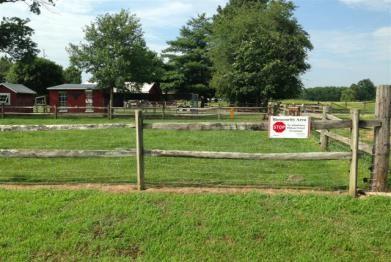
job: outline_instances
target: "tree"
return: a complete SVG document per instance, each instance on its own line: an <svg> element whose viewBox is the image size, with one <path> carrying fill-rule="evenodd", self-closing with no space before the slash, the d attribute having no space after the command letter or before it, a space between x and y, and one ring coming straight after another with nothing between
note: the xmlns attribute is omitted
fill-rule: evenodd
<svg viewBox="0 0 391 262"><path fill-rule="evenodd" d="M134 82L139 83L156 81L160 76L161 70L161 62L155 53L149 50L146 45L140 23L137 17L122 9L118 14L106 14L97 18L95 22L85 28L85 33L84 42L77 45L71 44L67 49L70 55L71 63L81 69L92 74L92 80L97 82L99 87L104 88L110 88L111 94L114 87L122 89L125 82Z"/></svg>
<svg viewBox="0 0 391 262"><path fill-rule="evenodd" d="M350 88L346 88L342 91L340 101L346 102L350 102L355 100L355 96L356 96L354 91L352 91L354 90Z"/></svg>
<svg viewBox="0 0 391 262"><path fill-rule="evenodd" d="M52 86L61 84L64 82L63 75L63 70L61 66L47 59L37 57L28 63L20 61L16 63L11 67L6 76L7 82L14 83L23 84L35 91L39 94L46 94L46 88Z"/></svg>
<svg viewBox="0 0 391 262"><path fill-rule="evenodd" d="M352 84L351 88L353 91L355 95L355 100L360 101L366 101L375 99L376 95L376 88L372 81L369 79L365 79L360 81L356 84Z"/></svg>
<svg viewBox="0 0 391 262"><path fill-rule="evenodd" d="M10 3L23 2L27 4L30 9L30 11L34 13L39 15L41 11L40 10L42 6L45 6L54 5L54 0L0 0L0 4L6 3Z"/></svg>
<svg viewBox="0 0 391 262"><path fill-rule="evenodd" d="M303 90L303 94L302 98L307 100L316 101L340 101L341 99L341 94L347 89L349 88L346 87L325 86L327 87L317 87L305 89Z"/></svg>
<svg viewBox="0 0 391 262"><path fill-rule="evenodd" d="M0 26L0 53L4 53L10 57L15 60L28 59L32 58L38 54L37 46L35 42L32 41L31 37L34 31L34 30L26 25L31 20L27 19L22 19L15 17L8 18L3 16ZM23 2L29 6L30 11L36 14L40 14L40 8L43 6L54 5L54 0L0 0L0 4L6 3L10 3Z"/></svg>
<svg viewBox="0 0 391 262"><path fill-rule="evenodd" d="M63 73L64 81L66 83L71 83L78 84L82 82L82 80L81 73L82 73L79 69L74 66L69 66L69 67L65 69Z"/></svg>
<svg viewBox="0 0 391 262"><path fill-rule="evenodd" d="M26 24L30 21L27 19L25 20L15 17L11 18L3 18L0 24L0 53L4 53L14 60L19 60L34 57L38 52L36 43L32 41L31 37L34 31L34 30Z"/></svg>
<svg viewBox="0 0 391 262"><path fill-rule="evenodd" d="M211 69L212 65L208 54L209 44L208 44L211 31L211 23L210 18L206 18L206 14L202 14L189 20L185 26L181 28L180 35L176 40L168 42L169 47L163 51L164 57L168 59L167 65L168 69L164 76L162 88L166 90L177 90L181 92L192 92L209 97L214 94L214 90L210 88L209 84L211 77Z"/></svg>
<svg viewBox="0 0 391 262"><path fill-rule="evenodd" d="M5 57L1 57L0 60L0 83L4 82L6 81L5 77L11 67L13 63L12 62L9 58Z"/></svg>
<svg viewBox="0 0 391 262"><path fill-rule="evenodd" d="M265 106L270 98L279 99L294 97L301 93L302 83L299 76L311 67L306 61L308 51L312 49L312 45L307 34L298 23L293 14L295 7L293 3L284 1L258 0L232 0L223 8L219 8L218 13L214 18L211 40L211 59L213 63L214 74L212 80L212 86L216 88L218 93L232 101L240 104L249 103L254 103Z"/></svg>

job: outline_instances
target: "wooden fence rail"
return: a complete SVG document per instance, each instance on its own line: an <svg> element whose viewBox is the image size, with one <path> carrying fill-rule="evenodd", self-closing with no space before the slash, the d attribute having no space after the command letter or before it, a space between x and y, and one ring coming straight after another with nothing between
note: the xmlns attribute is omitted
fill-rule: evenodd
<svg viewBox="0 0 391 262"><path fill-rule="evenodd" d="M200 131L217 130L246 130L267 131L269 127L269 121L255 123L251 122L235 123L207 122L205 123L159 123L143 124L144 129L180 130L196 130ZM71 130L105 129L114 128L135 128L136 124L116 123L111 124L84 124L62 125L0 125L0 132L7 132L16 131L20 132L29 131L48 131ZM350 128L352 127L352 120L311 120L311 128L316 130L321 129L327 129ZM381 126L381 121L373 120L362 120L358 123L360 128Z"/></svg>
<svg viewBox="0 0 391 262"><path fill-rule="evenodd" d="M353 155L349 152L319 152L297 153L252 153L230 152L195 151L165 150L154 149L152 150L144 150L144 155L152 157L176 157L214 159L226 159L249 160L299 160L303 161L310 160L350 160ZM21 150L11 149L0 149L0 157L5 158L92 158L109 158L130 157L138 155L137 149L111 150L48 150L26 149Z"/></svg>

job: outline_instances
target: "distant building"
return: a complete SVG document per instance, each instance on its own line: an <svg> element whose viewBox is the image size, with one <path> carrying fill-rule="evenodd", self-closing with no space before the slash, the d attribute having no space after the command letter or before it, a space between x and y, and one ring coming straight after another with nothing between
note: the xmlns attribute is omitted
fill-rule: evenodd
<svg viewBox="0 0 391 262"><path fill-rule="evenodd" d="M80 113L85 112L90 113L94 112L103 113L106 109L103 107L107 107L109 103L109 97L106 90L98 88L96 84L64 84L60 85L47 88L49 92L49 103L52 107L56 106L60 112L67 112ZM69 108L71 107L80 107L78 108Z"/></svg>
<svg viewBox="0 0 391 262"><path fill-rule="evenodd" d="M19 112L33 112L33 108L9 108L12 107L30 107L34 106L34 102L36 94L36 92L21 84L0 83L0 105L4 105L6 111Z"/></svg>
<svg viewBox="0 0 391 262"><path fill-rule="evenodd" d="M159 83L145 83L141 84L130 82L125 82L125 89L114 89L114 98L113 105L116 107L122 107L126 101L133 100L142 100L152 102L158 102L163 100L162 91Z"/></svg>

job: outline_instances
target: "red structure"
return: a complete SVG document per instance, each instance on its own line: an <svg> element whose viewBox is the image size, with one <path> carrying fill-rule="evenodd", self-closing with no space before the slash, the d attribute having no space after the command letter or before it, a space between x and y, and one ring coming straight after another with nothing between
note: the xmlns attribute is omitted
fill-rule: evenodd
<svg viewBox="0 0 391 262"><path fill-rule="evenodd" d="M106 108L109 102L109 97L105 90L97 88L97 84L65 84L46 88L49 92L49 103L52 108L57 107L58 112L83 113L102 113L106 112Z"/></svg>
<svg viewBox="0 0 391 262"><path fill-rule="evenodd" d="M15 112L32 113L33 109L36 92L30 89L23 85L19 84L4 83L0 83L0 105L4 105L5 112ZM32 107L30 108L20 108L22 107Z"/></svg>

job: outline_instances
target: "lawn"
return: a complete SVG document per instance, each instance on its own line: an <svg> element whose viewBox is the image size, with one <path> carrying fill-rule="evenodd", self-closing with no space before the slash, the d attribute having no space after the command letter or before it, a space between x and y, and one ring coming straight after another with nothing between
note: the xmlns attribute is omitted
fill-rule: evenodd
<svg viewBox="0 0 391 262"><path fill-rule="evenodd" d="M310 187L326 189L346 189L348 183L349 161L344 160L336 161L258 161L236 160L219 160L176 158L154 158L146 157L146 184L161 185L242 185L277 187ZM88 182L111 183L135 183L136 158L99 159L95 158L77 159L9 159L1 158L0 163L0 182L39 183ZM318 137L314 136L306 140L269 140L267 132L245 131L179 131L145 130L145 148L150 149L160 149L259 153L306 152L320 152ZM105 130L35 132L22 132L2 133L0 137L0 148L7 149L124 149L135 147L135 131L130 129L111 129ZM360 188L367 187L362 182L363 178L369 176L369 159L360 160L359 181ZM332 144L332 151L348 151L348 148L338 144ZM35 124L46 122L35 120ZM84 121L77 120L72 123L78 123Z"/></svg>
<svg viewBox="0 0 391 262"><path fill-rule="evenodd" d="M274 261L389 261L391 250L391 213L387 211L391 205L391 198L372 197L358 200L346 196L278 195L271 196L255 193L230 195L206 194L170 194L146 193L116 194L91 191L51 191L47 190L27 191L14 191L0 190L0 256L2 261L127 261L131 260L146 261L257 261L263 260Z"/></svg>

